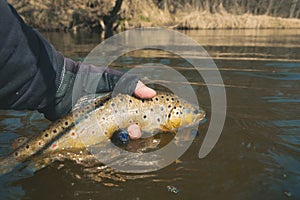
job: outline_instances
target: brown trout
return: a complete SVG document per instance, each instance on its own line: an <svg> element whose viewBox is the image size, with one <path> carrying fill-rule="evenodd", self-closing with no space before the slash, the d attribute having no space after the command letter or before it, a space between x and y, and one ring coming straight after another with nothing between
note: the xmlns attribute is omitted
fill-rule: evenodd
<svg viewBox="0 0 300 200"><path fill-rule="evenodd" d="M37 163L41 162L43 166L36 167L40 168L51 163L55 160L57 155L71 155L71 153L78 153L86 150L87 147L100 144L104 141L108 141L115 131L126 128L131 124L137 124L143 132L153 133L157 131L166 131L170 132L175 131L179 128L186 127L197 124L205 118L205 112L193 105L175 95L168 93L159 93L154 98L148 99L141 99L125 94L119 94L112 98L110 94L95 100L95 101L81 108L76 110L53 123L45 130L40 134L24 142L11 153L0 161L0 174L9 172L19 164L27 161Z"/></svg>

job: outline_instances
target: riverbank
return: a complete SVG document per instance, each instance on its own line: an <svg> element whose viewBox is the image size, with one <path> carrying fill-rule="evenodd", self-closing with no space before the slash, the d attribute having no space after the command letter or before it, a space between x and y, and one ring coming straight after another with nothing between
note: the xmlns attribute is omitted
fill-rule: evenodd
<svg viewBox="0 0 300 200"><path fill-rule="evenodd" d="M76 0L78 1L65 0L9 0L26 22L35 28L48 31L71 31L75 32L83 30L94 31L99 32L104 31L107 27L107 19L115 19L111 23L110 29L121 31L134 28L147 27L164 27L176 29L272 29L281 29L300 28L300 19L294 18L289 18L275 17L266 15L240 14L231 14L220 4L213 13L205 10L199 10L187 4L175 7L170 6L166 9L160 8L154 1L150 0L138 1L140 0L128 0L118 1L120 5L118 12L114 13L117 1L108 0L96 1L98 0Z"/></svg>

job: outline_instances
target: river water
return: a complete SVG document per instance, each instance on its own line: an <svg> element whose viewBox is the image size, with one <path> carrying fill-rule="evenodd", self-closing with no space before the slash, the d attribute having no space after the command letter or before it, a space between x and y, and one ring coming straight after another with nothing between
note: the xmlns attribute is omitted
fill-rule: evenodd
<svg viewBox="0 0 300 200"><path fill-rule="evenodd" d="M227 111L225 124L219 140L211 152L203 159L198 159L198 154L210 122L211 107L209 94L204 83L193 70L186 68L185 63L179 58L160 51L144 51L126 55L115 62L114 66L122 70L129 69L136 65L147 62L155 62L171 66L186 76L188 80L194 81L193 89L197 92L200 106L207 111L207 121L199 126L198 133L188 150L180 157L178 161L160 170L146 174L147 176L123 182L116 182L113 186L78 178L83 174L82 168L73 163L66 162L66 167L60 170L52 166L47 167L33 174L22 177L16 175L11 177L5 176L0 177L1 188L0 193L1 199L139 199L273 199L300 199L300 67L300 30L208 30L206 31L181 31L185 34L195 40L205 48L218 67L222 77L226 91L227 101ZM49 123L42 115L36 112L20 111L0 111L0 156L6 155L11 149L11 143L17 136L32 136L47 127ZM101 40L97 34L42 33L63 54L76 60L82 60Z"/></svg>

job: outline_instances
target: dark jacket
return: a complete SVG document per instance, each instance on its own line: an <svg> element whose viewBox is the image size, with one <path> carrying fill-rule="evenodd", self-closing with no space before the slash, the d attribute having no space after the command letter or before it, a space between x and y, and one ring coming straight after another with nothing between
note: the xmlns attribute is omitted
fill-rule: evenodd
<svg viewBox="0 0 300 200"><path fill-rule="evenodd" d="M38 110L44 113L49 120L54 120L66 113L71 109L71 99L63 99L66 93L71 93L68 91L61 91L57 96L57 89L61 86L63 73L75 74L80 68L87 69L87 73L91 73L94 69L104 72L102 81L97 92L103 92L110 91L122 74L114 70L107 70L103 67L85 66L81 63L77 63L69 59L64 58L61 54L54 49L52 45L48 43L40 33L25 24L14 8L4 0L0 0L0 91L0 109L10 109L21 110L25 109L32 110ZM68 77L68 82L63 84L73 84L72 77ZM131 86L131 93L135 87L136 79ZM64 105L57 106L61 102L65 102ZM62 87L68 89L73 87ZM66 102L70 105L65 106ZM57 112L57 107L60 107Z"/></svg>

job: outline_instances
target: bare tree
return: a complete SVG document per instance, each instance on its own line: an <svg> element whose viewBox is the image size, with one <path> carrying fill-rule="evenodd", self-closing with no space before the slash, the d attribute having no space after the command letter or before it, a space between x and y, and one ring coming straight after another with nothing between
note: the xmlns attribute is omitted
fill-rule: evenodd
<svg viewBox="0 0 300 200"><path fill-rule="evenodd" d="M267 8L266 15L270 15L272 11L274 3L274 0L270 0Z"/></svg>
<svg viewBox="0 0 300 200"><path fill-rule="evenodd" d="M123 0L116 0L115 5L111 11L110 10L109 14L104 16L103 18L105 34L105 38L107 38L113 35L113 30L116 28L113 26L119 15L119 11L120 11Z"/></svg>
<svg viewBox="0 0 300 200"><path fill-rule="evenodd" d="M289 18L293 18L294 16L295 11L297 3L298 3L298 0L293 0L291 5L289 14Z"/></svg>

